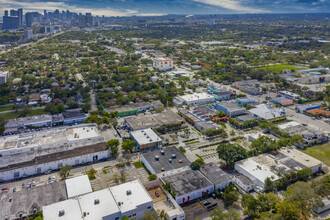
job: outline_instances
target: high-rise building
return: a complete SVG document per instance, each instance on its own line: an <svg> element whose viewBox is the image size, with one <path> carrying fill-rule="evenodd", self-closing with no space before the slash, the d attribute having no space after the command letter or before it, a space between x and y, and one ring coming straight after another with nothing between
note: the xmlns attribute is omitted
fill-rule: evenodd
<svg viewBox="0 0 330 220"><path fill-rule="evenodd" d="M19 18L15 16L4 16L3 19L3 30L9 30L18 29L19 27Z"/></svg>
<svg viewBox="0 0 330 220"><path fill-rule="evenodd" d="M9 10L5 10L4 16L7 17L9 16L8 11Z"/></svg>
<svg viewBox="0 0 330 220"><path fill-rule="evenodd" d="M18 11L12 9L11 11L10 9L10 16L18 16Z"/></svg>
<svg viewBox="0 0 330 220"><path fill-rule="evenodd" d="M26 26L27 27L32 27L32 24L36 22L37 22L37 23L41 21L41 14L37 12L29 12L25 14Z"/></svg>
<svg viewBox="0 0 330 220"><path fill-rule="evenodd" d="M20 10L19 8L17 12L18 12L19 23L19 27L22 27L23 25L23 10L21 7Z"/></svg>
<svg viewBox="0 0 330 220"><path fill-rule="evenodd" d="M24 38L27 40L31 40L30 39L34 38L33 31L32 29L27 29L29 30L25 30L24 34Z"/></svg>
<svg viewBox="0 0 330 220"><path fill-rule="evenodd" d="M93 26L93 18L91 13L86 13L86 22L85 22L87 27L89 27Z"/></svg>

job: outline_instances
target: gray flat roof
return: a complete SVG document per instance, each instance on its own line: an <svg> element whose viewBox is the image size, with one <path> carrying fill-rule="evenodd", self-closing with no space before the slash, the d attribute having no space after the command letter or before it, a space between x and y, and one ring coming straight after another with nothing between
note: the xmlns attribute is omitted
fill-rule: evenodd
<svg viewBox="0 0 330 220"><path fill-rule="evenodd" d="M236 174L235 177L242 181L245 185L248 185L253 184L253 181L246 176L242 174Z"/></svg>
<svg viewBox="0 0 330 220"><path fill-rule="evenodd" d="M48 205L62 201L67 199L66 190L64 181L62 181L35 187L27 189L23 189L14 193L0 193L0 219L6 219L4 218L13 219L18 219L21 212L23 216L28 216L32 214L34 209L41 211L43 206ZM8 201L11 197L11 202Z"/></svg>
<svg viewBox="0 0 330 220"><path fill-rule="evenodd" d="M126 123L128 123L132 129L133 130L138 130L157 127L168 124L181 122L185 120L182 118L177 114L171 111L165 111L163 112L158 114L146 115L140 116L140 115L132 117L125 119Z"/></svg>
<svg viewBox="0 0 330 220"><path fill-rule="evenodd" d="M170 183L171 188L175 191L176 195L179 196L187 194L197 190L198 190L214 185L199 171L188 170L183 172L162 178L163 182Z"/></svg>
<svg viewBox="0 0 330 220"><path fill-rule="evenodd" d="M225 172L214 163L209 163L201 166L200 171L215 185L221 184L223 183L230 182L231 180Z"/></svg>
<svg viewBox="0 0 330 220"><path fill-rule="evenodd" d="M245 108L239 106L237 103L233 102L218 102L219 105L229 110L230 111L245 109Z"/></svg>
<svg viewBox="0 0 330 220"><path fill-rule="evenodd" d="M164 155L161 154L161 149L156 149L142 153L142 155L148 162L153 169L157 174L163 172L161 171L162 167L166 171L177 169L182 167L189 166L190 164L189 160L175 147L168 147L162 149L164 151ZM172 154L176 154L176 159L172 159L172 163L169 162L169 158L170 160ZM160 157L158 161L155 160L155 156L156 156ZM183 162L179 163L179 161L180 160Z"/></svg>
<svg viewBox="0 0 330 220"><path fill-rule="evenodd" d="M150 106L152 105L148 102L136 102L138 103L128 104L130 105L118 106L111 107L107 109L105 109L109 112L113 112L117 111L118 112L122 112L136 110L141 107Z"/></svg>

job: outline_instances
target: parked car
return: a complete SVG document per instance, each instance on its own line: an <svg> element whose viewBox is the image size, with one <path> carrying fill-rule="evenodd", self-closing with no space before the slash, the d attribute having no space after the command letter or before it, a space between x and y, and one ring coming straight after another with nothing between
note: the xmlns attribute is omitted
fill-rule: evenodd
<svg viewBox="0 0 330 220"><path fill-rule="evenodd" d="M9 187L3 187L1 191L4 192L8 192L9 191Z"/></svg>
<svg viewBox="0 0 330 220"><path fill-rule="evenodd" d="M205 201L203 201L203 205L206 206L210 204L212 204L207 200Z"/></svg>

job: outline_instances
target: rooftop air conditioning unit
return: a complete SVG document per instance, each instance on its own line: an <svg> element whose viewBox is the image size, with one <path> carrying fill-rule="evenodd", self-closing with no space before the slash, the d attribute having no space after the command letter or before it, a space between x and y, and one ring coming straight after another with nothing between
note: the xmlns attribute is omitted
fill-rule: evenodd
<svg viewBox="0 0 330 220"><path fill-rule="evenodd" d="M127 190L126 193L127 195L131 195L132 194L131 190Z"/></svg>
<svg viewBox="0 0 330 220"><path fill-rule="evenodd" d="M95 199L94 201L94 205L96 205L100 203L99 199Z"/></svg>
<svg viewBox="0 0 330 220"><path fill-rule="evenodd" d="M64 216L65 212L64 210L60 210L59 213L59 217Z"/></svg>

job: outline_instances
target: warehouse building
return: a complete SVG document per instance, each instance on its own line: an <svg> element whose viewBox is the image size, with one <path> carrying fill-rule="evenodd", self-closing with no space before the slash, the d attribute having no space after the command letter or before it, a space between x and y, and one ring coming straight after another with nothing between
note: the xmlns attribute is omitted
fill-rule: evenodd
<svg viewBox="0 0 330 220"><path fill-rule="evenodd" d="M299 100L301 97L299 94L297 94L287 91L280 91L279 93L283 96L289 99Z"/></svg>
<svg viewBox="0 0 330 220"><path fill-rule="evenodd" d="M231 102L218 102L212 105L219 111L223 111L228 117L231 117L245 114L246 113L246 109L244 107L240 107L237 103Z"/></svg>
<svg viewBox="0 0 330 220"><path fill-rule="evenodd" d="M182 204L191 200L193 200L214 192L214 187L213 183L209 180L199 171L189 170L172 175L160 178L165 183L169 183L171 188L176 194L175 200L178 204Z"/></svg>
<svg viewBox="0 0 330 220"><path fill-rule="evenodd" d="M235 169L239 173L244 175L248 177L257 186L264 189L264 182L267 177L274 181L278 180L280 177L287 173L294 172L304 169L309 168L315 173L320 172L322 167L322 162L296 149L292 148L283 148L275 154L263 154L253 157L242 160L235 163Z"/></svg>
<svg viewBox="0 0 330 220"><path fill-rule="evenodd" d="M264 119L268 121L275 121L284 120L286 117L286 112L284 108L274 108L269 102L266 104L262 104L258 105L254 108L250 109L249 112L253 114L255 117Z"/></svg>
<svg viewBox="0 0 330 220"><path fill-rule="evenodd" d="M273 102L276 104L278 104L282 106L286 106L293 105L293 101L294 100L283 97L276 97L272 99L272 103Z"/></svg>
<svg viewBox="0 0 330 220"><path fill-rule="evenodd" d="M201 173L205 176L212 182L214 186L214 190L216 190L221 191L225 189L225 187L231 184L232 184L232 180L229 177L226 172L225 172L218 166L214 163L209 163L201 166L200 169Z"/></svg>
<svg viewBox="0 0 330 220"><path fill-rule="evenodd" d="M182 117L186 119L186 121L193 125L198 131L202 131L210 129L216 129L217 127L211 120L210 116L203 113L204 112L206 112L204 108L203 112L200 110L202 110L200 107L199 110L195 110L189 111L185 109L181 109L179 113ZM214 114L217 114L213 112L211 112ZM194 108L197 109L199 109L198 108Z"/></svg>
<svg viewBox="0 0 330 220"><path fill-rule="evenodd" d="M234 174L233 180L237 186L238 185L241 188L246 192L248 193L252 191L253 189L254 191L254 185L253 181L249 179L249 178L242 174L236 174L235 176Z"/></svg>
<svg viewBox="0 0 330 220"><path fill-rule="evenodd" d="M72 125L81 123L85 122L85 121L88 116L88 114L81 112L80 109L74 109L70 110L67 110L61 114L63 114L63 125Z"/></svg>
<svg viewBox="0 0 330 220"><path fill-rule="evenodd" d="M50 184L47 184L26 189L19 190L15 192L0 193L0 219L5 220L20 219L24 219L31 216L40 211L42 211L42 207L68 199L64 180Z"/></svg>
<svg viewBox="0 0 330 220"><path fill-rule="evenodd" d="M296 106L296 110L297 112L302 114L306 114L307 111L315 109L320 109L320 105L314 104L305 104L301 105L298 105Z"/></svg>
<svg viewBox="0 0 330 220"><path fill-rule="evenodd" d="M149 151L142 153L142 161L145 166L150 173L158 175L159 177L164 176L172 175L190 169L190 163L188 159L175 147L167 147L167 148L152 150L154 151Z"/></svg>
<svg viewBox="0 0 330 220"><path fill-rule="evenodd" d="M132 117L125 119L125 123L131 131L139 130L143 129L152 128L158 127L170 124L181 123L182 125L181 127L183 128L187 126L185 123L184 119L182 118L177 114L171 111L165 111L157 114L138 116Z"/></svg>
<svg viewBox="0 0 330 220"><path fill-rule="evenodd" d="M236 99L236 103L241 105L246 106L246 105L256 103L256 100L251 98L243 97L242 98L238 98Z"/></svg>
<svg viewBox="0 0 330 220"><path fill-rule="evenodd" d="M156 107L152 103L146 102L138 102L136 103L135 103L123 106L118 106L112 107L107 109L107 112L118 112L116 116L117 117L123 117L132 115L136 115L140 112L142 112Z"/></svg>
<svg viewBox="0 0 330 220"><path fill-rule="evenodd" d="M195 94L190 94L177 97L178 102L181 104L192 106L190 105L198 105L206 103L210 103L215 101L215 98L212 96L206 93L193 93Z"/></svg>
<svg viewBox="0 0 330 220"><path fill-rule="evenodd" d="M136 145L138 150L142 151L150 149L162 148L162 139L150 128L146 129L144 129L130 132L130 136Z"/></svg>
<svg viewBox="0 0 330 220"><path fill-rule="evenodd" d="M235 98L236 94L235 93L222 88L216 87L218 86L211 85L207 87L209 93L213 94L213 95L217 101L229 100Z"/></svg>
<svg viewBox="0 0 330 220"><path fill-rule="evenodd" d="M243 160L236 162L234 167L237 172L244 175L253 181L254 185L258 186L264 189L265 186L264 183L267 177L275 181L279 179L279 176L278 176L274 173L267 167L253 160L253 158L248 158Z"/></svg>
<svg viewBox="0 0 330 220"><path fill-rule="evenodd" d="M149 194L139 180L128 182L102 190L79 196L75 198L56 203L43 207L43 216L45 220L57 220L55 219L66 220L78 219L87 220L104 219L119 220L125 216L131 219L142 219L143 215L149 211L153 211L153 201Z"/></svg>
<svg viewBox="0 0 330 220"><path fill-rule="evenodd" d="M32 127L51 127L52 125L52 119L51 115L47 114L43 114L45 115L31 116L19 118L9 119L6 124L5 126L5 130L6 129L4 133L15 132L19 130L17 129L24 129Z"/></svg>
<svg viewBox="0 0 330 220"><path fill-rule="evenodd" d="M43 173L50 170L57 170L62 167L70 165L72 166L109 158L109 151L106 145L105 139L99 134L95 124L83 124L85 125L80 125L68 127L54 128L34 133L30 133L1 137L0 140L0 154L1 158L0 163L0 180L5 181L20 178L24 176L29 176Z"/></svg>

